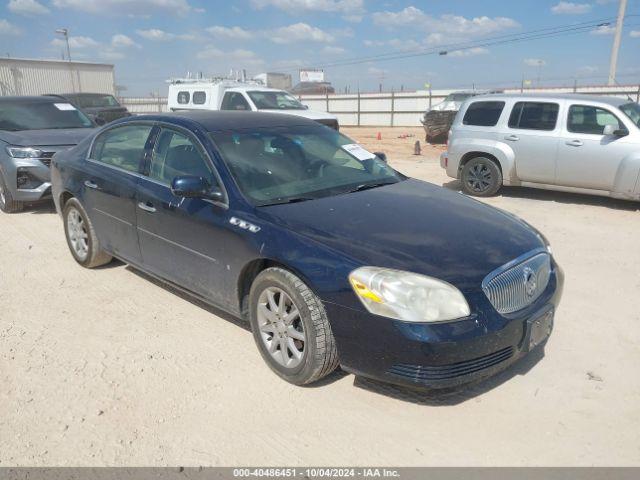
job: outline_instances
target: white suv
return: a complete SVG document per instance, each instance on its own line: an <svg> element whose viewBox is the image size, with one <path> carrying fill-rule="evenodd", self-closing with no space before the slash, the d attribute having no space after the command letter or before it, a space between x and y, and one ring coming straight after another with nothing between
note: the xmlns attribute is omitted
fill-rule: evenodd
<svg viewBox="0 0 640 480"><path fill-rule="evenodd" d="M560 95L515 95L501 94L476 97L463 104L454 121L449 135L448 150L441 155L440 161L448 176L460 179L464 193L477 196L489 196L494 194L504 185L530 187L600 195L632 200L640 200L640 106L632 100L613 97L598 97L572 94Z"/></svg>

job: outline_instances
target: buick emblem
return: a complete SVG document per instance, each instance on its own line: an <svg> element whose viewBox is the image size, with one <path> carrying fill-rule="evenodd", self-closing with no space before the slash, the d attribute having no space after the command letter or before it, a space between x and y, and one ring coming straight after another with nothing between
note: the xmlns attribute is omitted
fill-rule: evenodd
<svg viewBox="0 0 640 480"><path fill-rule="evenodd" d="M524 282L525 290L526 294L530 297L535 293L537 286L537 282L535 273L530 267L525 267L523 271Z"/></svg>

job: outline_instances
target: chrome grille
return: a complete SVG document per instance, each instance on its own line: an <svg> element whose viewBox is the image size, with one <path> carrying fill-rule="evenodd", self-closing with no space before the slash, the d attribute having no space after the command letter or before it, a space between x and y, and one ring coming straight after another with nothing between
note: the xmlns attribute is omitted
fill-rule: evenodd
<svg viewBox="0 0 640 480"><path fill-rule="evenodd" d="M42 152L42 153L39 159L42 163L49 167L51 165L51 161L53 156L56 152L49 151L47 152Z"/></svg>
<svg viewBox="0 0 640 480"><path fill-rule="evenodd" d="M502 314L513 313L530 305L542 294L549 282L551 266L550 255L545 252L536 251L526 255L524 259L517 259L489 274L482 282L482 289L496 310Z"/></svg>

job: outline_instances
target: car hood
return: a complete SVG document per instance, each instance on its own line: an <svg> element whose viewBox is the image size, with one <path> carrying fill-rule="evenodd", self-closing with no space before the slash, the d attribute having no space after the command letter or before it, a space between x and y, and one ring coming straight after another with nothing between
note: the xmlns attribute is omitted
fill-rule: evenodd
<svg viewBox="0 0 640 480"><path fill-rule="evenodd" d="M338 118L334 115L325 112L310 110L298 110L290 109L292 110L276 109L263 109L259 112L277 113L293 115L314 120L323 120L329 119L334 120Z"/></svg>
<svg viewBox="0 0 640 480"><path fill-rule="evenodd" d="M455 192L419 180L409 179L398 183L373 189L298 203L262 207L272 221L328 246L365 265L379 266L421 273L445 280L463 290L478 290L485 276L497 268L525 253L545 245L535 229L516 217Z"/></svg>
<svg viewBox="0 0 640 480"><path fill-rule="evenodd" d="M93 128L74 128L72 129L27 130L14 132L6 131L0 131L0 140L12 145L21 146L69 146L75 145L88 136L97 130Z"/></svg>

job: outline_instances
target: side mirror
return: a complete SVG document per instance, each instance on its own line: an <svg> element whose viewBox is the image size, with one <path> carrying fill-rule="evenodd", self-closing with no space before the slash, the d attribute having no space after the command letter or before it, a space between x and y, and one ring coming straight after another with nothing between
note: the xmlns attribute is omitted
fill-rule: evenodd
<svg viewBox="0 0 640 480"><path fill-rule="evenodd" d="M104 119L97 115L93 114L88 114L87 116L98 126L102 126L106 124L107 123Z"/></svg>
<svg viewBox="0 0 640 480"><path fill-rule="evenodd" d="M218 201L222 201L224 197L220 188L211 186L208 181L201 177L195 176L179 176L174 178L171 184L171 191L175 196L189 198L203 198Z"/></svg>
<svg viewBox="0 0 640 480"><path fill-rule="evenodd" d="M621 137L625 136L629 134L628 130L624 129L625 128L621 129L616 125L608 124L604 127L603 131L603 135L608 136L614 136Z"/></svg>
<svg viewBox="0 0 640 480"><path fill-rule="evenodd" d="M387 163L387 157L385 153L381 152L373 152L376 157L377 157L384 162Z"/></svg>

